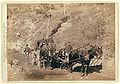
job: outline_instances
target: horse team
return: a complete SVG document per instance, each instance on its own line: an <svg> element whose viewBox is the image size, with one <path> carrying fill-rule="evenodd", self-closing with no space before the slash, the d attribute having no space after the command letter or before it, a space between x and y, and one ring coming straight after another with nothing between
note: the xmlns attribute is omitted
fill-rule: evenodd
<svg viewBox="0 0 120 84"><path fill-rule="evenodd" d="M25 49L24 51L26 55L27 53L27 62L30 58L31 59L30 62L31 63L33 64L31 65L35 65L39 67L40 68L46 68L51 67L51 71L52 70L55 68L66 69L70 72L72 72L72 68L76 63L77 65L77 63L81 65L80 71L84 74L82 75L85 76L88 74L88 68L92 65L96 63L100 59L102 59L102 47L94 46L89 46L88 48L84 48L70 49L66 48L66 47L59 50L57 50L54 46L53 48L53 43L37 42L37 46L33 49L30 49L27 44ZM30 54L31 53L33 54Z"/></svg>

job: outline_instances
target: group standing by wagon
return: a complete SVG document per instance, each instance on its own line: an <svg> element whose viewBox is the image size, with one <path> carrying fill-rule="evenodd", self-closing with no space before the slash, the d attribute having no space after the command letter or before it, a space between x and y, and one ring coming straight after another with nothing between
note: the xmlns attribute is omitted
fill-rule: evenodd
<svg viewBox="0 0 120 84"><path fill-rule="evenodd" d="M85 74L83 75L87 75L87 72L90 65L97 63L98 60L102 58L102 47L94 46L90 46L89 44L89 47L80 48L74 49L73 49L71 44L70 46L70 44L61 49L57 50L55 46L54 40L52 38L46 39L44 39L44 38L36 42L36 45L34 49L30 49L27 44L26 47L24 51L27 55L27 59L31 59L31 61L30 61L32 65L35 65L39 67L40 68L46 68L51 67L51 70L55 68L59 68L62 69L64 68L70 71L71 73L72 71L72 67L77 63L81 64L81 69L80 67L81 71ZM32 52L32 54L29 53Z"/></svg>

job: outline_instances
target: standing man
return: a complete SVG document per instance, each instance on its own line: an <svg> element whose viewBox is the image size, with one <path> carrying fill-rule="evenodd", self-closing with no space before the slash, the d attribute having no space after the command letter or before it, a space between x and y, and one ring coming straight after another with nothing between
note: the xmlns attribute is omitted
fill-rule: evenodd
<svg viewBox="0 0 120 84"><path fill-rule="evenodd" d="M40 59L40 49L36 47L36 49L35 47L33 52L32 59L33 57L32 63L33 65L37 65L39 68L41 64Z"/></svg>
<svg viewBox="0 0 120 84"><path fill-rule="evenodd" d="M29 44L27 44L24 50L24 52L27 56L26 61L27 59L27 63L29 61L29 57L31 50L29 46L27 45Z"/></svg>

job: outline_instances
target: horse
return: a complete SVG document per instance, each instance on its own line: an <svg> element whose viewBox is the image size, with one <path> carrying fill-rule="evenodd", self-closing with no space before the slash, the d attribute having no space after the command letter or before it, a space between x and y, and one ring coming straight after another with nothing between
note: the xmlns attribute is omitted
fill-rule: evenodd
<svg viewBox="0 0 120 84"><path fill-rule="evenodd" d="M50 69L53 70L55 68L60 68L61 65L63 61L59 56L59 53L55 53L51 58L52 58L51 65L52 68Z"/></svg>
<svg viewBox="0 0 120 84"><path fill-rule="evenodd" d="M84 64L82 65L84 68L83 72L84 70L84 74L81 76L87 76L88 74L88 69L91 65L93 63L93 59L97 60L95 59L99 60L102 56L103 51L102 53L102 46L101 48L96 46L94 47L92 46L88 51L87 49L87 53L85 57L85 58L82 63Z"/></svg>
<svg viewBox="0 0 120 84"><path fill-rule="evenodd" d="M69 57L69 69L72 74L72 67L76 64L78 63L82 65L81 71L83 71L83 65L84 57L78 50L74 50L70 52Z"/></svg>
<svg viewBox="0 0 120 84"><path fill-rule="evenodd" d="M82 49L81 51L79 50L74 50L69 53L69 62L67 64L68 66L67 67L70 71L72 74L72 67L76 64L78 63L82 65L81 66L80 71L84 74L81 76L87 76L88 74L88 69L90 65L91 61L91 60L95 58L95 56L98 57L101 52L102 52L100 48L96 48L92 47L92 48L88 50Z"/></svg>

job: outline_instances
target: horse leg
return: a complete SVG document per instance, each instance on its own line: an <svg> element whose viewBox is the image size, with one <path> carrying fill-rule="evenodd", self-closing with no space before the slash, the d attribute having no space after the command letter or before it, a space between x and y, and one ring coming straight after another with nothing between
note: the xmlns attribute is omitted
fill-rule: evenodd
<svg viewBox="0 0 120 84"><path fill-rule="evenodd" d="M48 68L49 67L49 63L47 59L46 64L46 68Z"/></svg>
<svg viewBox="0 0 120 84"><path fill-rule="evenodd" d="M39 59L37 62L37 66L39 69Z"/></svg>
<svg viewBox="0 0 120 84"><path fill-rule="evenodd" d="M63 62L60 66L61 71L63 68L62 68L64 64Z"/></svg>
<svg viewBox="0 0 120 84"><path fill-rule="evenodd" d="M80 70L81 76L83 72L84 74L84 65L83 62Z"/></svg>
<svg viewBox="0 0 120 84"><path fill-rule="evenodd" d="M52 60L51 63L51 69L49 70L52 70L56 67L54 65L55 61L56 60Z"/></svg>
<svg viewBox="0 0 120 84"><path fill-rule="evenodd" d="M86 71L86 66L85 65L81 66L83 67L82 72L82 77L85 75Z"/></svg>
<svg viewBox="0 0 120 84"><path fill-rule="evenodd" d="M53 67L49 70L53 70L55 68Z"/></svg>
<svg viewBox="0 0 120 84"><path fill-rule="evenodd" d="M85 66L85 70L84 75L86 78L87 74L87 70L88 68L86 64Z"/></svg>
<svg viewBox="0 0 120 84"><path fill-rule="evenodd" d="M52 60L50 60L49 64L50 68L52 64Z"/></svg>
<svg viewBox="0 0 120 84"><path fill-rule="evenodd" d="M50 66L53 67L49 70L51 70L55 69L55 66L54 65Z"/></svg>
<svg viewBox="0 0 120 84"><path fill-rule="evenodd" d="M71 63L70 67L69 68L69 72L72 73L72 68L74 64L75 63Z"/></svg>
<svg viewBox="0 0 120 84"><path fill-rule="evenodd" d="M43 63L43 68L45 68L45 60Z"/></svg>
<svg viewBox="0 0 120 84"><path fill-rule="evenodd" d="M82 75L86 77L88 75L88 71L89 65L90 64L85 65L84 71L84 75Z"/></svg>
<svg viewBox="0 0 120 84"><path fill-rule="evenodd" d="M67 64L66 62L66 70L68 70L69 66L68 62Z"/></svg>
<svg viewBox="0 0 120 84"><path fill-rule="evenodd" d="M42 68L44 68L45 67L44 60L42 63Z"/></svg>

